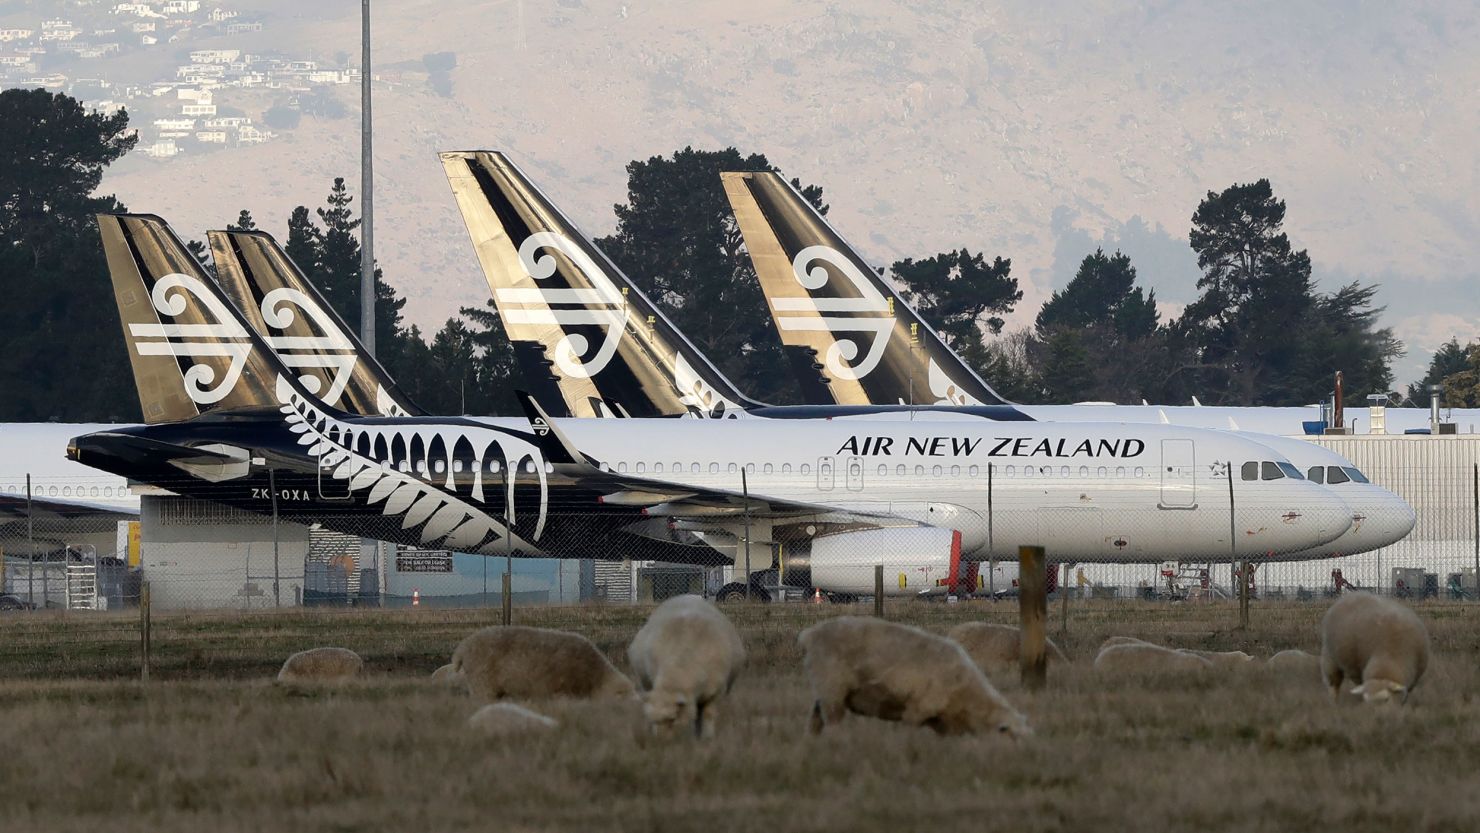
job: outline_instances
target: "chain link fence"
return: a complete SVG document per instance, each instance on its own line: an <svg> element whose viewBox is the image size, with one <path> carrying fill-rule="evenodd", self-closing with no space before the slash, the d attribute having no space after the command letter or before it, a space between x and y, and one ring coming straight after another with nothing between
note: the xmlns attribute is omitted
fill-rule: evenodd
<svg viewBox="0 0 1480 833"><path fill-rule="evenodd" d="M1076 611L1092 609L1099 620L1157 605L1225 605L1230 628L1354 589L1460 604L1476 602L1480 557L1480 466L1468 460L1426 460L1420 468L1371 459L1363 466L1407 503L1358 483L1331 483L1327 491L1345 501L1305 501L1265 472L1233 467L1170 500L1136 484L1156 481L1158 473L1131 468L1100 473L1061 466L937 467L923 471L820 465L792 471L717 472L712 486L735 494L731 504L669 502L660 507L611 506L563 488L552 475L542 493L536 479L510 489L515 531L474 553L440 545L453 527L420 541L438 521L438 505L395 515L385 505L346 492L342 510L323 513L314 482L276 484L255 512L148 488L132 515L123 485L33 482L34 508L1 525L0 613L13 628L30 613L38 624L65 619L68 641L56 651L97 651L102 666L137 673L140 608L146 582L155 626L187 635L223 617L263 613L283 632L312 631L333 614L341 641L353 641L357 611L399 609L446 617L447 628L552 615L537 609L647 605L681 593L785 603L872 604L877 595L914 604L990 605L1014 599L1021 579L1014 555L1020 546L1043 546L1060 628L1071 627ZM837 511L764 512L743 494L771 495L835 507ZM11 645L8 666L45 668L46 661ZM903 474L915 489L878 489ZM70 499L93 510L59 510L56 502ZM633 474L659 479L676 473L655 468Z"/></svg>

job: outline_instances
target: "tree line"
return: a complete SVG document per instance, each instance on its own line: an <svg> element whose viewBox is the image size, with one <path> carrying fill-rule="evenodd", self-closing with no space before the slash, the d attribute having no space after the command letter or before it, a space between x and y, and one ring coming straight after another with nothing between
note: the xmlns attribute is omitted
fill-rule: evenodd
<svg viewBox="0 0 1480 833"><path fill-rule="evenodd" d="M1325 398L1339 369L1351 397L1392 390L1392 361L1403 353L1391 330L1377 325L1376 286L1351 283L1326 293L1315 288L1309 256L1283 230L1286 208L1266 179L1208 192L1192 214L1189 240L1202 271L1196 300L1165 320L1152 291L1138 285L1136 267L1122 252L1087 252L1073 279L1049 298L1028 327L1008 331L1006 323L1023 298L1010 259L964 248L893 262L886 274L948 344L1004 396L1023 403L1092 401L1186 403L1195 395L1205 404L1304 405ZM66 95L37 90L0 91L0 123L13 127L0 134L0 286L7 299L0 312L0 421L132 421L140 418L92 214L126 209L114 197L94 195L106 167L135 147L126 112L94 114ZM799 394L717 175L722 171L773 169L765 155L686 149L629 163L627 200L614 206L616 231L595 241L720 369L755 397L778 403L794 402ZM518 385L515 357L492 304L462 308L430 336L403 319L404 300L376 269L377 356L408 394L433 413L517 414L511 391ZM285 249L346 321L359 321L359 218L343 178L336 178L319 207L297 206L289 216ZM1480 344L1461 345L1456 339L1436 351L1426 377L1408 386L1408 399L1426 405L1429 384L1443 384L1449 404L1480 406ZM824 215L823 188L792 181ZM254 229L257 221L244 209L228 227Z"/></svg>

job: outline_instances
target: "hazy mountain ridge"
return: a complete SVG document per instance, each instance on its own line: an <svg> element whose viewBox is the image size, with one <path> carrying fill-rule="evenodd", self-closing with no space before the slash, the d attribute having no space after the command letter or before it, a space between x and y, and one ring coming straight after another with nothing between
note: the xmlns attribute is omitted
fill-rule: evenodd
<svg viewBox="0 0 1480 833"><path fill-rule="evenodd" d="M487 294L434 153L441 148L505 147L592 236L611 230L610 204L625 197L624 162L689 145L764 152L789 174L824 186L834 224L880 263L963 245L1010 258L1026 292L1017 320L1026 322L1096 241L1125 246L1160 299L1177 304L1193 298L1196 267L1184 240L1190 215L1205 191L1267 175L1291 208L1286 226L1297 246L1307 247L1326 286L1353 277L1384 280L1381 298L1410 349L1400 382L1445 338L1480 336L1480 294L1473 291L1480 251L1480 177L1472 144L1480 119L1471 96L1480 83L1476 11L1460 4L1423 4L1403 13L1374 4L1254 5L1051 3L963 10L952 4L873 0L806 6L768 0L742 9L709 0L680 4L526 0L454 6L422 0L377 8L377 210L376 251L415 321L434 328L460 304L480 303ZM319 205L334 174L357 181L358 139L352 90L350 119L305 122L284 141L163 164L126 159L104 184L132 207L165 214L192 237L249 207L268 230L281 233L293 204ZM238 6L270 8L277 49L356 50L359 4L297 20L289 3L241 1ZM383 71L440 50L457 53L451 99L437 96L414 70Z"/></svg>

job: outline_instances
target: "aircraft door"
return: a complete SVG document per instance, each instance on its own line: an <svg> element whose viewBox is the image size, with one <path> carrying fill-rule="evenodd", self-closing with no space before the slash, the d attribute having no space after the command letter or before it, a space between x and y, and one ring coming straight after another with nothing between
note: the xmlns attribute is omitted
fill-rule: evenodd
<svg viewBox="0 0 1480 833"><path fill-rule="evenodd" d="M328 500L350 500L349 479L338 479L333 476L334 467L325 465L321 458L317 466L317 486L319 499Z"/></svg>
<svg viewBox="0 0 1480 833"><path fill-rule="evenodd" d="M835 458L829 456L819 458L817 473L817 485L819 490L828 491L832 490L835 485Z"/></svg>
<svg viewBox="0 0 1480 833"><path fill-rule="evenodd" d="M863 487L864 469L863 462L859 456L847 457L845 473L846 484L848 491L862 491Z"/></svg>
<svg viewBox="0 0 1480 833"><path fill-rule="evenodd" d="M1161 470L1160 509L1196 509L1195 474L1195 453L1194 442L1189 439L1166 439L1161 441L1162 463Z"/></svg>

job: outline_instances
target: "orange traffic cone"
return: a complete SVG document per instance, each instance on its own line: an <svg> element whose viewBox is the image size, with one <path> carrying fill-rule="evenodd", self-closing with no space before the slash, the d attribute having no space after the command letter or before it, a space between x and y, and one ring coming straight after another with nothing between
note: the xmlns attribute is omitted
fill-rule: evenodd
<svg viewBox="0 0 1480 833"><path fill-rule="evenodd" d="M419 588L413 588L412 603L413 607L419 606L420 602L420 597Z"/></svg>

